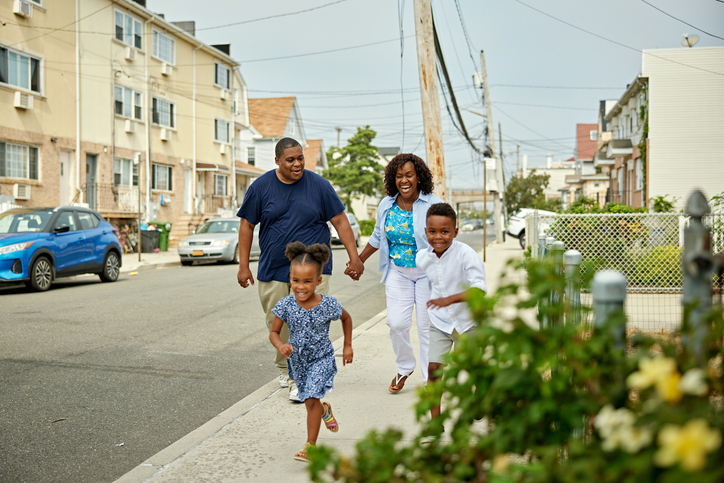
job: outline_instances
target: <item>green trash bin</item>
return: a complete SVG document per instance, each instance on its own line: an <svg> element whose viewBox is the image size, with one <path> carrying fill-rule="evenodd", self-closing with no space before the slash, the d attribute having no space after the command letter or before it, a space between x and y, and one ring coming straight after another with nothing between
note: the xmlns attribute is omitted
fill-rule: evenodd
<svg viewBox="0 0 724 483"><path fill-rule="evenodd" d="M152 221L147 224L155 226L159 236L158 241L158 247L160 251L168 251L169 241L169 235L171 230L172 224L168 222L156 221Z"/></svg>

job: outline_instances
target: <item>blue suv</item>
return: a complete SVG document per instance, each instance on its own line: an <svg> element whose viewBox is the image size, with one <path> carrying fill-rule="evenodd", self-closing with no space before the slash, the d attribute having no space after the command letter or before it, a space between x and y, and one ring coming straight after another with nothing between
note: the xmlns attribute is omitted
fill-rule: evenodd
<svg viewBox="0 0 724 483"><path fill-rule="evenodd" d="M19 208L0 213L0 282L24 282L27 286L39 291L47 291L55 278L85 273L96 273L105 283L118 280L122 257L122 250L113 227L98 212L80 207L62 206L55 208Z"/></svg>

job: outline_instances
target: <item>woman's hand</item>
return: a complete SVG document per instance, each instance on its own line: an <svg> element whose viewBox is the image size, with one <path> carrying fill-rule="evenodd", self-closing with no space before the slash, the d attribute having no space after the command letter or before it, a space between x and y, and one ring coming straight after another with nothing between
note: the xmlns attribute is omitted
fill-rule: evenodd
<svg viewBox="0 0 724 483"><path fill-rule="evenodd" d="M442 297L444 298L432 299L427 302L427 308L430 309L438 309L440 308L449 306L451 303L450 297Z"/></svg>
<svg viewBox="0 0 724 483"><path fill-rule="evenodd" d="M353 362L353 350L351 346L344 346L343 351L343 365L350 364Z"/></svg>

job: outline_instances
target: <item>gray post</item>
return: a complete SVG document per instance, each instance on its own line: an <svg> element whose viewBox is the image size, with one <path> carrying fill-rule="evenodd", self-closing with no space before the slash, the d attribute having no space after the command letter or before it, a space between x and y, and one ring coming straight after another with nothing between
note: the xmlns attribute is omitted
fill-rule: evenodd
<svg viewBox="0 0 724 483"><path fill-rule="evenodd" d="M545 239L545 246L546 250L545 251L545 255L547 256L551 254L552 246L555 241L555 237L550 236Z"/></svg>
<svg viewBox="0 0 724 483"><path fill-rule="evenodd" d="M533 247L532 252L532 257L535 258L540 256L540 250L539 229L538 225L539 223L538 210L534 210L533 217L533 230L532 234L526 234L530 241Z"/></svg>
<svg viewBox="0 0 724 483"><path fill-rule="evenodd" d="M682 341L687 350L693 355L699 363L704 363L704 341L708 332L705 316L712 306L712 280L715 262L711 252L711 234L709 230L702 222L702 217L710 212L710 208L705 197L701 191L696 190L688 200L685 211L691 217L689 225L684 231L684 249L682 257L683 279L683 289L682 304L689 313L688 321L689 329L688 333L682 334Z"/></svg>
<svg viewBox="0 0 724 483"><path fill-rule="evenodd" d="M595 326L599 328L606 324L611 317L623 312L626 293L627 282L625 276L620 272L613 270L601 270L595 274L592 283L591 289L594 305ZM623 347L625 343L625 320L622 319L624 323L614 328L615 343L617 347Z"/></svg>
<svg viewBox="0 0 724 483"><path fill-rule="evenodd" d="M565 273L566 284L565 295L568 307L568 316L566 322L576 324L580 323L580 268L582 260L582 256L580 252L576 250L567 250L563 256L563 262Z"/></svg>
<svg viewBox="0 0 724 483"><path fill-rule="evenodd" d="M538 258L543 258L545 255L545 238L546 238L544 234L539 234L538 237Z"/></svg>

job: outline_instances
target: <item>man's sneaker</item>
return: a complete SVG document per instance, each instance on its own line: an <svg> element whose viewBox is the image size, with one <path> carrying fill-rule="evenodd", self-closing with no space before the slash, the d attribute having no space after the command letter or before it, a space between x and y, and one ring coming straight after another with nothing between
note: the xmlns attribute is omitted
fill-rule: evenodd
<svg viewBox="0 0 724 483"><path fill-rule="evenodd" d="M289 400L295 402L301 402L301 400L299 397L298 393L298 389L295 382L292 380L290 380L289 391Z"/></svg>
<svg viewBox="0 0 724 483"><path fill-rule="evenodd" d="M280 374L278 379L279 381L280 387L283 388L289 387L289 383L290 379L288 375L282 374Z"/></svg>

